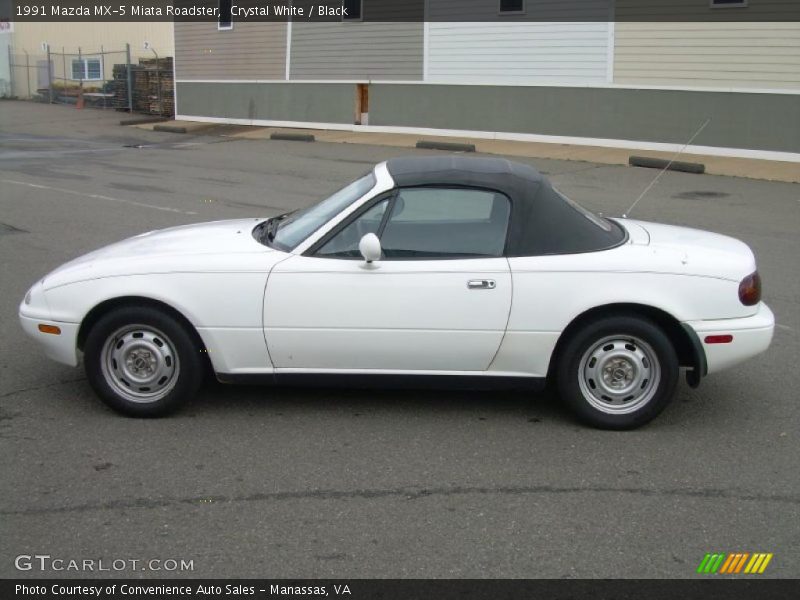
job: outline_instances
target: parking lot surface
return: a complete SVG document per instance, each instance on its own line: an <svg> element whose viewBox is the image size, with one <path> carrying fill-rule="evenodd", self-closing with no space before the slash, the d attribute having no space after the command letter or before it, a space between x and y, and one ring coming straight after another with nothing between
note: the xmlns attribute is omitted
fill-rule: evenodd
<svg viewBox="0 0 800 600"><path fill-rule="evenodd" d="M40 553L66 559L193 560L192 572L125 570L94 575L218 577L692 577L705 552L771 552L775 555L763 577L800 577L800 276L800 185L668 172L633 212L636 218L697 227L740 237L756 251L766 299L779 323L771 350L738 368L708 377L696 391L682 382L675 402L652 424L633 432L596 431L576 424L549 392L379 391L237 387L208 382L197 400L171 419L137 420L115 415L93 396L82 371L48 361L21 331L16 308L30 285L60 263L100 246L144 231L205 220L271 215L309 205L388 157L437 152L373 146L238 139L217 135L190 136L119 127L120 113L5 101L0 103L0 441L0 577L85 576L93 573L16 571L15 556ZM611 217L621 215L655 176L654 170L527 158L572 198Z"/></svg>

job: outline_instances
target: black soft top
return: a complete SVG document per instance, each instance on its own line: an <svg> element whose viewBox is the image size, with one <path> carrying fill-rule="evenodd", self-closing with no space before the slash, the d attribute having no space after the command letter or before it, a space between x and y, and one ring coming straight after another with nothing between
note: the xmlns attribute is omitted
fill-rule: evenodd
<svg viewBox="0 0 800 600"><path fill-rule="evenodd" d="M501 158L448 156L394 158L387 161L388 170L398 187L421 187L436 186L484 188L504 194L511 200L511 215L506 251L506 256L532 256L554 254L569 254L604 250L624 243L628 237L626 231L614 222L597 217L580 207L576 206L555 190L547 179L533 167Z"/></svg>

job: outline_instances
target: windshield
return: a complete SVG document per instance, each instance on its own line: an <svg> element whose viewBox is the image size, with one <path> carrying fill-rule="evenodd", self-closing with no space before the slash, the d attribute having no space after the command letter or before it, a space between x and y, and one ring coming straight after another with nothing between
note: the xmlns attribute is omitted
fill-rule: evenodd
<svg viewBox="0 0 800 600"><path fill-rule="evenodd" d="M328 221L365 194L376 185L376 180L372 171L317 204L291 214L280 222L271 241L271 246L286 251L292 250Z"/></svg>

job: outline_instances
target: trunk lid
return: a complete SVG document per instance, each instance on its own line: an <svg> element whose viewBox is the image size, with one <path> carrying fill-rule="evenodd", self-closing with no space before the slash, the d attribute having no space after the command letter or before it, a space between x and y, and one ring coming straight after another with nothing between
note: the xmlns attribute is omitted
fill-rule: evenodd
<svg viewBox="0 0 800 600"><path fill-rule="evenodd" d="M747 244L729 236L686 227L623 219L621 222L631 234L632 244L644 245L672 252L681 257L681 261L687 272L700 275L726 278L737 282L756 270L755 256ZM640 229L647 233L647 240L641 235Z"/></svg>

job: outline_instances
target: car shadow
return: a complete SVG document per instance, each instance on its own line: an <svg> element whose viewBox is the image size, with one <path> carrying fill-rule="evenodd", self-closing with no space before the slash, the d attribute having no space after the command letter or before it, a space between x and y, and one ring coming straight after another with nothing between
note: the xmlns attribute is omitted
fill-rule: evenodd
<svg viewBox="0 0 800 600"><path fill-rule="evenodd" d="M526 420L531 423L547 422L569 428L588 428L576 420L564 405L551 384L541 391L511 389L507 390L435 389L429 387L403 388L379 388L266 385L222 384L212 377L206 379L197 397L175 415L197 417L246 414L250 416L297 416L318 413L349 414L354 417L369 416L438 416L444 414L480 419L499 418ZM714 393L709 389L694 390L680 381L675 398L661 415L641 429L653 429L694 428L715 420L714 403L708 400Z"/></svg>
<svg viewBox="0 0 800 600"><path fill-rule="evenodd" d="M324 387L233 385L210 380L205 382L198 396L181 412L199 417L229 411L257 414L279 413L283 415L333 411L340 413L350 412L354 416L383 414L414 415L453 413L478 414L487 418L492 416L519 417L535 422L547 421L575 424L554 393L548 389L538 392L519 390L486 391L480 390L415 388L405 389L370 389L350 387Z"/></svg>
<svg viewBox="0 0 800 600"><path fill-rule="evenodd" d="M494 390L411 388L374 388L305 386L222 384L209 373L197 395L170 418L212 418L232 422L243 418L304 417L322 414L357 417L435 417L445 415L461 420L500 420L523 421L533 424L545 422L563 429L590 429L576 420L558 397L551 385L541 391L523 390ZM715 398L717 390L705 385L695 391L681 382L673 401L661 415L643 429L650 430L695 429L730 418L728 407L723 412ZM74 400L80 399L79 407L88 414L116 416L114 412L99 401L84 377L74 378L74 374L65 368L54 381L33 387L43 392L52 406L47 410L61 410L63 399L59 389Z"/></svg>

